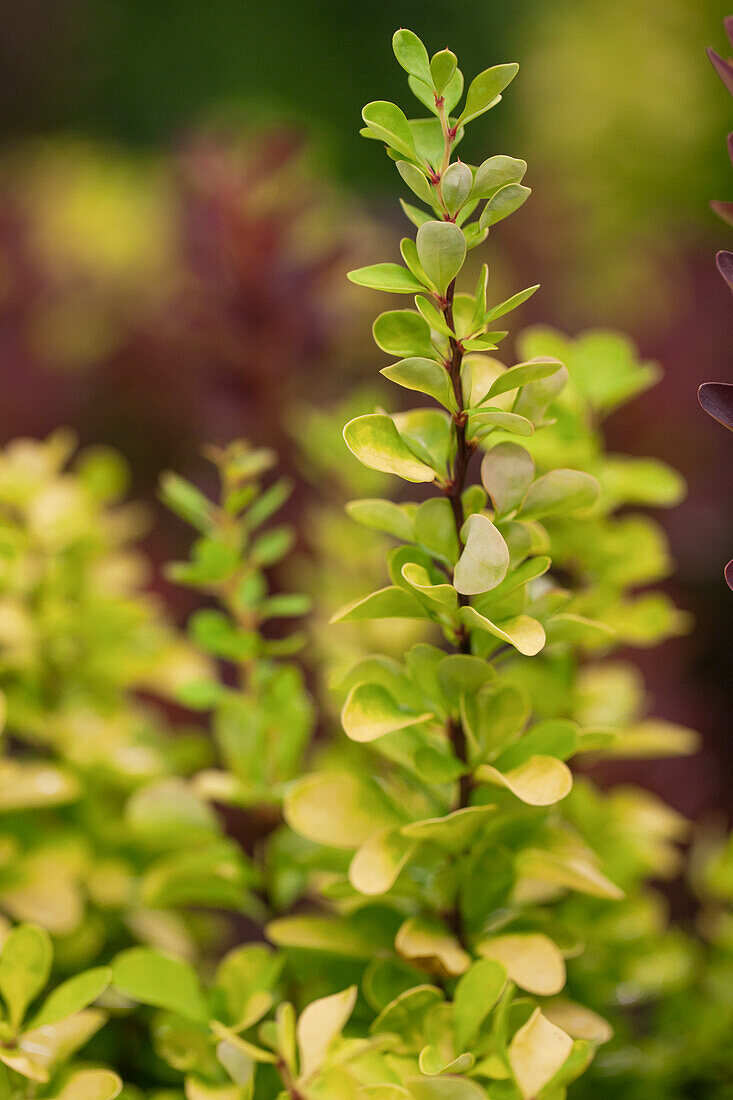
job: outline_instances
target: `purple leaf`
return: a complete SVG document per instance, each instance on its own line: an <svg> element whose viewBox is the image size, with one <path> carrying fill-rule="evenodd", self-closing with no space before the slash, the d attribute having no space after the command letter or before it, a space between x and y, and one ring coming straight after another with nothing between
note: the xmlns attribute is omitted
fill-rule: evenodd
<svg viewBox="0 0 733 1100"><path fill-rule="evenodd" d="M712 49L708 49L707 53L710 60L719 76L731 95L733 95L733 62L729 59L724 59Z"/></svg>
<svg viewBox="0 0 733 1100"><path fill-rule="evenodd" d="M731 290L733 292L733 253L728 251L720 250L716 256L716 263L719 271Z"/></svg>
<svg viewBox="0 0 733 1100"><path fill-rule="evenodd" d="M723 23L726 33L732 45L733 45L733 15L724 18Z"/></svg>
<svg viewBox="0 0 733 1100"><path fill-rule="evenodd" d="M733 165L733 132L728 134L727 140L727 144L729 157Z"/></svg>
<svg viewBox="0 0 733 1100"><path fill-rule="evenodd" d="M698 398L701 406L708 414L728 429L733 431L733 384L717 382L705 382L698 388Z"/></svg>
<svg viewBox="0 0 733 1100"><path fill-rule="evenodd" d="M724 575L727 583L730 589L733 590L733 559L725 566Z"/></svg>
<svg viewBox="0 0 733 1100"><path fill-rule="evenodd" d="M711 209L725 221L732 225L733 225L733 202L729 202L714 200L710 202Z"/></svg>

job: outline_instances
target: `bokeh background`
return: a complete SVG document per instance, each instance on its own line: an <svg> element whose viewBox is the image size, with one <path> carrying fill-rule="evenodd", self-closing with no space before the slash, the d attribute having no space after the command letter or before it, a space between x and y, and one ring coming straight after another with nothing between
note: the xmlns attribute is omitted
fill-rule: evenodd
<svg viewBox="0 0 733 1100"><path fill-rule="evenodd" d="M492 233L490 260L497 296L538 281L543 288L522 311L521 323L547 322L572 333L591 327L621 328L666 369L664 381L607 425L612 448L663 457L681 470L690 485L686 502L664 517L679 570L669 589L698 621L694 634L637 656L647 675L654 713L701 729L705 748L695 759L619 767L610 778L634 775L693 817L728 809L732 763L728 722L733 702L733 595L724 586L720 568L733 551L730 436L699 411L694 393L701 380L730 378L733 314L729 292L713 267L716 248L730 247L730 229L713 216L707 201L733 195L724 137L733 126L730 101L704 56L706 45L727 52L721 23L731 0L496 0L359 2L348 0L6 0L0 18L0 442L70 424L83 440L120 448L131 464L134 492L154 507L156 477L165 466L201 477L200 446L242 435L280 448L285 465L300 473L289 426L300 401L324 407L374 383L381 359L370 344L369 325L378 303L343 279L346 269L392 255L405 226L396 203L396 178L386 157L358 136L360 107L372 98L408 99L402 72L391 58L390 35L399 24L416 29L431 50L451 45L468 75L500 61L519 60L522 72L500 107L474 126L469 159L500 151L527 159L533 195L521 215ZM148 547L157 561L181 549L182 530L159 509Z"/></svg>

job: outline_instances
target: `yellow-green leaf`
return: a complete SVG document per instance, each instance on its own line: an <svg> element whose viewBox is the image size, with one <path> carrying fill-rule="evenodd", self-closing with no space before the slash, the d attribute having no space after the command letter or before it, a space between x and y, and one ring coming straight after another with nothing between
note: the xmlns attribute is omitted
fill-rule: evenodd
<svg viewBox="0 0 733 1100"><path fill-rule="evenodd" d="M509 1061L523 1100L534 1100L540 1091L560 1069L572 1052L573 1042L570 1036L549 1021L538 1007L523 1027L513 1037L508 1053Z"/></svg>
<svg viewBox="0 0 733 1100"><path fill-rule="evenodd" d="M434 480L435 472L428 465L417 458L402 439L391 417L381 413L360 416L349 422L345 427L343 433L346 444L354 455L366 466L380 471L395 474L410 482L429 482Z"/></svg>
<svg viewBox="0 0 733 1100"><path fill-rule="evenodd" d="M291 787L285 797L284 812L287 822L294 831L310 840L333 847L351 849L359 847L375 833L384 828L402 823L396 810L389 804L376 783L371 778L350 773L325 772L300 779Z"/></svg>
<svg viewBox="0 0 733 1100"><path fill-rule="evenodd" d="M454 585L457 591L465 596L486 592L497 586L505 577L509 564L509 550L502 536L489 518L479 513L468 516L461 532L465 545L454 571Z"/></svg>
<svg viewBox="0 0 733 1100"><path fill-rule="evenodd" d="M397 703L389 692L378 683L362 683L356 685L349 693L341 712L341 722L344 730L351 739L358 742L369 742L395 731L410 727L433 717L431 711L418 714L411 713Z"/></svg>
<svg viewBox="0 0 733 1100"><path fill-rule="evenodd" d="M342 992L316 1000L307 1006L299 1017L296 1031L300 1061L300 1079L306 1081L322 1066L335 1039L339 1037L354 1008L357 995L357 986L352 986Z"/></svg>
<svg viewBox="0 0 733 1100"><path fill-rule="evenodd" d="M497 768L487 764L481 765L476 774L479 780L505 787L522 801L530 805L539 806L552 805L566 797L572 786L572 774L565 763L551 756L533 755L523 763L505 772L501 772Z"/></svg>
<svg viewBox="0 0 733 1100"><path fill-rule="evenodd" d="M482 957L494 959L502 964L511 980L524 990L539 996L551 996L560 992L565 985L566 975L565 962L557 945L543 933L510 933L483 940L476 949Z"/></svg>

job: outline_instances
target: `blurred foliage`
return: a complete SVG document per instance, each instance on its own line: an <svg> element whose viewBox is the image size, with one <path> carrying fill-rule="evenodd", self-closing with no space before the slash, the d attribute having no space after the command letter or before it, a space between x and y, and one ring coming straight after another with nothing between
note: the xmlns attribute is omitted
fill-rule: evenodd
<svg viewBox="0 0 733 1100"><path fill-rule="evenodd" d="M3 434L43 433L60 422L71 422L83 437L125 448L139 487L153 484L162 463L188 464L205 440L223 440L248 427L287 448L278 410L312 387L312 375L319 374L322 391L359 369L360 357L348 334L349 321L360 315L360 295L345 290L341 273L351 249L374 247L365 239L369 223L354 213L342 231L341 201L315 174L301 139L285 130L245 137L227 130L192 135L173 158L141 158L87 142L44 142L5 158L0 169L0 256L5 276L0 287L0 316L4 333L4 365L10 386L0 421Z"/></svg>

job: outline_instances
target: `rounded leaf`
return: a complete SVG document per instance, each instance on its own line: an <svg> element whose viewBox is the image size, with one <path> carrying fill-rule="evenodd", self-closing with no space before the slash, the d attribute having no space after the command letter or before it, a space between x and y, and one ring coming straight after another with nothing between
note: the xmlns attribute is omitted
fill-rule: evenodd
<svg viewBox="0 0 733 1100"><path fill-rule="evenodd" d="M343 431L345 442L353 454L367 467L400 476L405 480L413 482L429 482L434 480L436 474L430 467L415 456L401 437L392 419L384 413L362 415L347 423Z"/></svg>
<svg viewBox="0 0 733 1100"><path fill-rule="evenodd" d="M390 380L407 389L423 393L433 397L446 408L453 410L457 406L452 384L447 370L435 360L421 357L412 357L381 369L381 373Z"/></svg>
<svg viewBox="0 0 733 1100"><path fill-rule="evenodd" d="M598 481L591 475L583 471L561 468L550 471L537 479L530 487L523 502L521 515L523 519L534 519L589 508L598 500L601 490Z"/></svg>
<svg viewBox="0 0 733 1100"><path fill-rule="evenodd" d="M396 151L410 158L416 158L416 153L413 135L406 117L399 107L388 101L376 101L368 104L362 109L362 116L368 128L374 135Z"/></svg>
<svg viewBox="0 0 733 1100"><path fill-rule="evenodd" d="M464 108L459 119L459 124L464 124L488 110L496 102L499 95L517 74L519 67L516 63L496 65L480 73L470 84L467 93Z"/></svg>
<svg viewBox="0 0 733 1100"><path fill-rule="evenodd" d="M540 996L551 996L560 992L565 985L566 977L565 961L557 945L543 933L510 933L482 941L477 949L480 956L498 961L504 968L510 979L527 992Z"/></svg>
<svg viewBox="0 0 733 1100"><path fill-rule="evenodd" d="M530 453L523 447L518 444L508 441L497 444L484 457L481 464L481 480L491 498L498 516L503 516L517 509L521 504L534 477L534 461Z"/></svg>
<svg viewBox="0 0 733 1100"><path fill-rule="evenodd" d="M357 986L352 986L342 992L316 1000L307 1006L299 1017L296 1031L300 1062L300 1080L307 1080L323 1063L334 1040L339 1037L355 1006L357 995Z"/></svg>
<svg viewBox="0 0 733 1100"><path fill-rule="evenodd" d="M449 285L461 269L466 256L466 241L462 229L453 222L429 221L419 227L416 238L416 244L419 260L425 272L442 294L446 293Z"/></svg>
<svg viewBox="0 0 733 1100"><path fill-rule="evenodd" d="M362 683L356 685L349 694L341 711L341 722L345 732L353 740L359 742L370 742L392 732L410 727L433 717L431 711L420 714L411 713L398 704L385 688L375 683Z"/></svg>
<svg viewBox="0 0 733 1100"><path fill-rule="evenodd" d="M400 357L411 357L415 356L430 358L433 352L429 325L419 313L411 310L395 310L384 312L376 318L373 327L373 336L377 345L388 354Z"/></svg>
<svg viewBox="0 0 733 1100"><path fill-rule="evenodd" d="M509 1062L523 1100L535 1100L540 1091L555 1075L571 1054L573 1046L571 1037L548 1020L538 1007L523 1027L514 1035L508 1053Z"/></svg>
<svg viewBox="0 0 733 1100"><path fill-rule="evenodd" d="M0 957L0 993L8 1011L10 1026L15 1029L20 1025L28 1006L42 990L48 981L53 955L50 937L44 929L32 924L21 924L11 931L4 943Z"/></svg>
<svg viewBox="0 0 733 1100"><path fill-rule="evenodd" d="M566 797L572 787L572 773L564 762L550 756L534 755L521 764L505 772L500 771L491 765L482 765L476 775L483 781L506 787L519 799L529 805L540 806L552 805Z"/></svg>
<svg viewBox="0 0 733 1100"><path fill-rule="evenodd" d="M444 976L456 976L465 972L470 966L471 958L445 926L426 917L410 917L402 924L395 939L395 948L403 958L431 972Z"/></svg>
<svg viewBox="0 0 733 1100"><path fill-rule="evenodd" d="M349 881L358 892L370 896L386 893L390 890L415 847L415 842L402 835L398 829L389 827L371 837L358 849L349 867Z"/></svg>
<svg viewBox="0 0 733 1100"><path fill-rule="evenodd" d="M521 184L508 184L499 189L488 201L480 217L479 224L481 229L486 229L509 216L522 206L531 193L531 189Z"/></svg>
<svg viewBox="0 0 733 1100"><path fill-rule="evenodd" d="M465 545L454 571L454 585L457 591L464 595L480 594L490 590L498 585L506 575L509 564L509 550L502 536L489 518L477 512L467 519L462 530L462 536L465 540Z"/></svg>
<svg viewBox="0 0 733 1100"><path fill-rule="evenodd" d="M357 848L381 829L401 823L399 816L382 794L374 780L349 773L327 773L304 777L294 784L287 793L284 804L284 814L287 822L294 831L310 840L333 847L349 849Z"/></svg>
<svg viewBox="0 0 733 1100"><path fill-rule="evenodd" d="M123 1083L117 1074L111 1071L102 1069L89 1069L73 1073L65 1083L60 1092L54 1093L52 1100L113 1100L122 1092Z"/></svg>
<svg viewBox="0 0 733 1100"><path fill-rule="evenodd" d="M97 967L81 973L68 979L57 987L48 997L37 1014L33 1018L28 1027L35 1029L55 1023L85 1008L96 1000L108 986L113 975L110 967Z"/></svg>
<svg viewBox="0 0 733 1100"><path fill-rule="evenodd" d="M453 998L453 1011L456 1045L459 1050L468 1049L478 1037L482 1023L499 999L506 985L507 973L502 964L495 960L486 958L474 963L471 967L459 980Z"/></svg>
<svg viewBox="0 0 733 1100"><path fill-rule="evenodd" d="M428 53L421 39L409 29L401 28L394 33L392 41L393 51L398 62L406 72L432 87L432 78Z"/></svg>
<svg viewBox="0 0 733 1100"><path fill-rule="evenodd" d="M372 289L395 293L413 293L422 291L424 287L408 269L399 264L386 262L356 269L347 273L348 279L355 284Z"/></svg>
<svg viewBox="0 0 733 1100"><path fill-rule="evenodd" d="M113 985L124 995L141 1003L170 1010L190 1019L207 1021L209 1013L196 972L188 962L159 952L148 947L135 947L122 952L113 959Z"/></svg>

